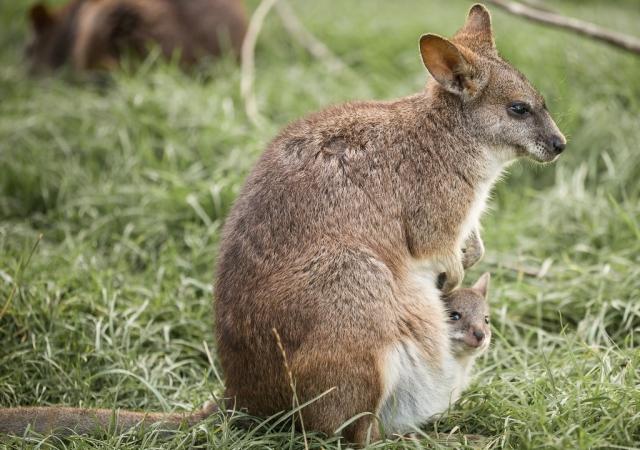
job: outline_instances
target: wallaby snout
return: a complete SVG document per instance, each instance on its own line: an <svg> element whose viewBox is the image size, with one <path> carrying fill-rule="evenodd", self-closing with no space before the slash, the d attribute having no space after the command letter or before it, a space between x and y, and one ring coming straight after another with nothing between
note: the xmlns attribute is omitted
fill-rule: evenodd
<svg viewBox="0 0 640 450"><path fill-rule="evenodd" d="M553 149L558 155L563 152L566 146L566 139L562 136L557 135L552 137L551 141L551 145Z"/></svg>
<svg viewBox="0 0 640 450"><path fill-rule="evenodd" d="M542 129L541 133L540 143L534 143L533 147L527 147L526 156L538 162L554 162L566 148L567 141L565 137L561 132L546 109L539 113L540 119L538 124L534 124L535 127Z"/></svg>

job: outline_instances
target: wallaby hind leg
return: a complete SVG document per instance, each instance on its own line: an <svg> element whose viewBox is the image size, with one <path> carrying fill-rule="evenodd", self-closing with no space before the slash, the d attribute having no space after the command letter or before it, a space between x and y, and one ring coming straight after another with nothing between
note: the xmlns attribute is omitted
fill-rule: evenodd
<svg viewBox="0 0 640 450"><path fill-rule="evenodd" d="M382 402L385 381L382 366L383 351L395 340L398 332L395 316L389 312L389 304L395 302L396 290L394 278L388 267L366 252L349 248L338 248L333 251L323 266L317 267L323 271L323 278L333 282L317 283L305 293L322 301L323 313L311 328L300 347L292 354L291 367L297 391L301 404L327 392L323 397L301 410L306 427L332 435L346 422L361 415L340 432L348 441L358 444L377 441L380 437L378 421L375 416Z"/></svg>
<svg viewBox="0 0 640 450"><path fill-rule="evenodd" d="M297 394L300 404L322 395L319 399L302 409L302 415L305 428L309 430L317 430L331 436L347 422L357 415L364 414L341 430L341 435L348 441L362 446L369 442L374 442L380 439L379 425L375 415L382 395L381 381L374 355L359 355L354 351L346 350L339 355L327 355L319 358L312 353L296 362L292 368Z"/></svg>

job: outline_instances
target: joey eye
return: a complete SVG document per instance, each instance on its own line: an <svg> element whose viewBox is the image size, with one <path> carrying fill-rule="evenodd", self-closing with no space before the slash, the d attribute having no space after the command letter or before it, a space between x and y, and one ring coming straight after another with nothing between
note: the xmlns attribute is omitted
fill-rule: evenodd
<svg viewBox="0 0 640 450"><path fill-rule="evenodd" d="M508 113L512 116L517 118L521 118L525 117L531 113L531 107L527 103L523 102L513 102L507 107Z"/></svg>
<svg viewBox="0 0 640 450"><path fill-rule="evenodd" d="M458 312L456 311L452 311L449 316L452 321L456 321L460 320L461 316L462 315Z"/></svg>
<svg viewBox="0 0 640 450"><path fill-rule="evenodd" d="M485 323L488 324L490 323L489 316L485 316L484 319Z"/></svg>

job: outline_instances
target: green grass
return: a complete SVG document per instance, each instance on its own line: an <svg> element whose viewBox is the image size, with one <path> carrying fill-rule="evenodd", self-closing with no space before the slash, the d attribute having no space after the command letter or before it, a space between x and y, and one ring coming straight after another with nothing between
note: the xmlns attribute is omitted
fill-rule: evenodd
<svg viewBox="0 0 640 450"><path fill-rule="evenodd" d="M333 1L294 3L302 21L350 66L344 73L332 73L289 38L273 14L267 21L258 45L256 95L266 125L257 129L248 122L239 93L239 68L230 60L188 76L170 65L150 61L133 71L116 73L106 88L64 77L27 79L21 60L26 2L0 2L0 312L0 386L0 406L58 404L160 410L191 410L222 390L212 330L212 277L221 225L250 167L270 139L288 121L329 104L350 99L393 98L421 90L426 77L417 52L417 37L428 31L449 35L462 23L468 2L423 1ZM470 280L485 269L494 273L491 296L494 342L489 353L477 363L476 382L444 418L426 427L419 441L388 441L374 446L389 449L449 446L487 448L638 448L640 437L640 59L583 38L537 26L494 11L494 24L501 53L523 71L546 96L549 107L570 139L566 154L553 166L515 165L496 191L492 211L484 218L485 260L466 277ZM163 439L154 431L66 439L32 436L0 443L17 448L304 448L304 437L271 420L250 433L233 425L234 419L215 416L200 426ZM639 33L640 9L635 1L553 1L553 8L629 33ZM339 448L335 438L308 435L310 448ZM549 266L542 279L525 274ZM26 261L40 234L44 235L27 266Z"/></svg>

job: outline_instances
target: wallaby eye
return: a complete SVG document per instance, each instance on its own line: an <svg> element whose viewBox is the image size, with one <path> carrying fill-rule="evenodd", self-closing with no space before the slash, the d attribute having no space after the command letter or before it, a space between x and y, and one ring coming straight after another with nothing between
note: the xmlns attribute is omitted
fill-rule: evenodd
<svg viewBox="0 0 640 450"><path fill-rule="evenodd" d="M531 107L527 103L521 102L513 102L508 106L507 110L513 117L522 118L528 115L531 111Z"/></svg>
<svg viewBox="0 0 640 450"><path fill-rule="evenodd" d="M489 324L490 320L489 322L489 316L485 316L484 319L485 323L488 324Z"/></svg>
<svg viewBox="0 0 640 450"><path fill-rule="evenodd" d="M461 319L461 315L459 312L455 311L454 311L449 314L451 321L457 321Z"/></svg>

